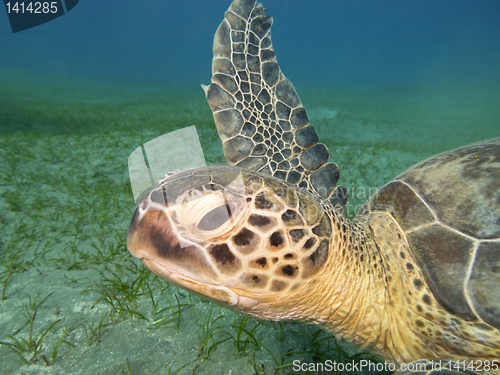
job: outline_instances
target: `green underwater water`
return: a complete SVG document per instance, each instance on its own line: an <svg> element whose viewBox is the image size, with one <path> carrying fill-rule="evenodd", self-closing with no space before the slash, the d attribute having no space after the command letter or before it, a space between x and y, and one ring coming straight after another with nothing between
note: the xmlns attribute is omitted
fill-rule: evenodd
<svg viewBox="0 0 500 375"><path fill-rule="evenodd" d="M0 343L0 363L4 374L293 374L292 361L297 358L307 362L331 360L349 362L376 358L368 352L361 352L313 326L300 323L264 322L223 309L164 282L145 269L126 249L126 232L135 207L128 177L127 160L130 153L145 142L177 129L196 124L207 162L223 163L222 151L209 108L199 87L167 87L152 83L137 84L83 81L0 72ZM368 195L413 164L433 154L465 144L500 135L500 90L485 88L463 88L433 87L353 90L311 87L296 87L320 140L329 147L332 159L340 167L342 184L348 188L350 196L346 213L352 217Z"/></svg>

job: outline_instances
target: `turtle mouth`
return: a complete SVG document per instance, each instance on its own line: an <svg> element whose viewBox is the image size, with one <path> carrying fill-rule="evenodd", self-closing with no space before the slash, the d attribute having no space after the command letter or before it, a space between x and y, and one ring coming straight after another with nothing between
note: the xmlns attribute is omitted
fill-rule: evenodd
<svg viewBox="0 0 500 375"><path fill-rule="evenodd" d="M218 284L219 277L214 271L205 258L203 249L195 243L188 246L181 246L179 239L174 230L168 215L163 209L150 209L142 210L138 207L131 222L127 239L127 246L129 251L133 256L142 260L144 264L159 276L165 279L172 274L182 275L191 278L201 284Z"/></svg>
<svg viewBox="0 0 500 375"><path fill-rule="evenodd" d="M238 296L235 292L227 287L220 285L216 285L199 281L186 275L183 275L168 267L152 259L142 258L141 260L146 267L161 278L171 283L196 294L202 297L208 298L216 302L224 305L230 307L252 308L256 306L258 302L250 298Z"/></svg>

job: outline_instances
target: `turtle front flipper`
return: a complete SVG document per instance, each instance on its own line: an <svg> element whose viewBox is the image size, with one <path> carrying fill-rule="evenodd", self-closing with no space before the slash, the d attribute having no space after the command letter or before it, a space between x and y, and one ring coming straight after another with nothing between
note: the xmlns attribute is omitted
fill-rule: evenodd
<svg viewBox="0 0 500 375"><path fill-rule="evenodd" d="M329 152L326 146L318 142L318 138L314 129L310 124L304 108L290 80L286 79L278 65L271 41L271 33L272 17L265 15L263 5L253 0L235 0L229 8L214 37L212 71L212 82L208 87L204 87L208 103L211 107L218 132L222 142L224 155L229 164L271 175L306 189L331 202L334 206L341 207L346 203L347 193L345 187L336 185L340 175L336 163L328 163Z"/></svg>

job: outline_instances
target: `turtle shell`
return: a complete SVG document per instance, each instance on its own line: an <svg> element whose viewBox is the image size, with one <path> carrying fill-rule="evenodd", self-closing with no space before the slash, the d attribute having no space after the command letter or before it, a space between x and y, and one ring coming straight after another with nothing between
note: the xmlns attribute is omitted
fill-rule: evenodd
<svg viewBox="0 0 500 375"><path fill-rule="evenodd" d="M500 330L500 137L487 141L477 143L437 155L415 165L384 186L365 204L364 211L389 211L400 225L429 286L435 297L447 311L466 321L475 321L479 319Z"/></svg>

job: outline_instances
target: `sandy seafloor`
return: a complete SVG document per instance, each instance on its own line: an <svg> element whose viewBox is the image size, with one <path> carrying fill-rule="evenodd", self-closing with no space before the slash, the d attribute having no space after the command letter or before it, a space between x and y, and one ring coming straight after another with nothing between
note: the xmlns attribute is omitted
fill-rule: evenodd
<svg viewBox="0 0 500 375"><path fill-rule="evenodd" d="M175 129L196 124L208 162L223 162L222 153L210 111L201 90L197 86L173 87L150 83L135 84L70 80L3 71L0 75L0 339L0 374L275 374L292 373L291 360L299 358L307 362L331 360L348 362L375 358L368 353L356 350L312 326L295 323L280 324L249 319L201 300L160 280L146 270L126 249L126 232L135 207L128 178L127 161L130 152L145 142ZM368 191L380 187L412 164L433 154L476 141L500 135L500 90L481 87L437 87L339 89L307 87L295 87L321 140L327 145L341 172L341 183L348 187L350 195L348 212L352 217L356 206L364 202Z"/></svg>

